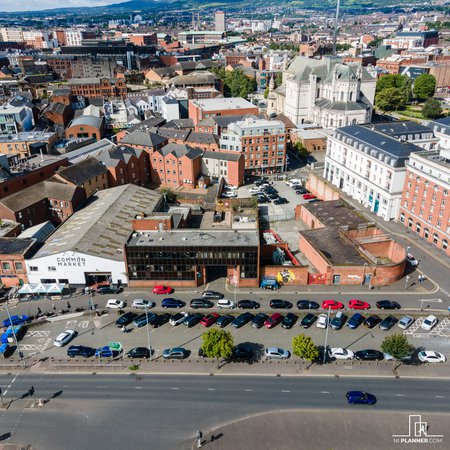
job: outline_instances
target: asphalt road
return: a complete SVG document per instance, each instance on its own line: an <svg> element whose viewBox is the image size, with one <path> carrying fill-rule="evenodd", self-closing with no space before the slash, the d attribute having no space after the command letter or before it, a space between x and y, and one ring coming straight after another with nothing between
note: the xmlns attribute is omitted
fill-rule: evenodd
<svg viewBox="0 0 450 450"><path fill-rule="evenodd" d="M339 412L349 413L356 421L360 410L366 411L368 407L351 406L346 403L345 394L348 390L358 389L370 392L377 396L378 403L369 409L374 414L398 412L398 417L405 417L405 428L408 414L436 413L438 418L449 414L448 408L450 381L435 380L431 383L424 380L407 379L339 378L292 378L197 376L125 376L75 375L22 375L0 376L0 383L5 399L15 399L9 409L0 413L0 419L3 443L33 444L32 448L49 450L90 448L103 449L164 449L191 448L196 430L217 430L231 423L269 411L306 409L313 410L319 420L322 413L335 412L334 420L339 421ZM337 439L348 443L348 448L359 448L357 442L352 442L352 427L343 427L339 436L329 435L329 449ZM40 410L24 408L33 400L27 397L20 399L34 385L36 397L51 400ZM366 426L368 436L376 442L377 436L369 421ZM222 437L222 447L225 439L229 440L229 448L233 448L233 435ZM255 443L264 436L248 435L249 442ZM310 427L306 434L323 433L323 430ZM264 429L265 433L279 433L283 430ZM298 427L299 439L306 431Z"/></svg>

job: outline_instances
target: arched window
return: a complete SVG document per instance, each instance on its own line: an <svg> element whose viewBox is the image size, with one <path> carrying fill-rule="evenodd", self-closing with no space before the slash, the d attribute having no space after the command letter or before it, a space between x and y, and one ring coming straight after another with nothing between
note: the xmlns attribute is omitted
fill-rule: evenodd
<svg viewBox="0 0 450 450"><path fill-rule="evenodd" d="M410 217L408 220L408 227L411 228L412 228L413 224L413 221Z"/></svg>
<svg viewBox="0 0 450 450"><path fill-rule="evenodd" d="M444 239L442 242L442 248L443 250L447 250L448 246L448 244L447 240Z"/></svg>
<svg viewBox="0 0 450 450"><path fill-rule="evenodd" d="M352 121L352 125L356 125L356 119L353 119Z"/></svg>
<svg viewBox="0 0 450 450"><path fill-rule="evenodd" d="M424 230L424 238L427 239L428 239L429 235L429 231L426 227Z"/></svg>
<svg viewBox="0 0 450 450"><path fill-rule="evenodd" d="M433 244L437 245L439 241L439 237L435 232L433 235Z"/></svg>
<svg viewBox="0 0 450 450"><path fill-rule="evenodd" d="M403 223L404 223L405 219L405 217L404 213L401 213L400 216L400 222Z"/></svg>
<svg viewBox="0 0 450 450"><path fill-rule="evenodd" d="M421 229L421 225L418 221L416 224L416 232L419 233L420 233Z"/></svg>

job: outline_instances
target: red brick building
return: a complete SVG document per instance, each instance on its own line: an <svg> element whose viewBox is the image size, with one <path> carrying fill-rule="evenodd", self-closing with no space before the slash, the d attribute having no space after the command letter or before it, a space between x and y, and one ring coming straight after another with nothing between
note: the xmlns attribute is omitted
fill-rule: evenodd
<svg viewBox="0 0 450 450"><path fill-rule="evenodd" d="M94 138L98 141L103 138L104 132L104 121L103 117L100 117L88 115L82 115L73 119L65 131L65 136L70 139L77 138Z"/></svg>
<svg viewBox="0 0 450 450"><path fill-rule="evenodd" d="M117 98L125 99L127 96L127 87L124 78L80 78L78 79L73 79L69 80L68 85L71 91L71 95L76 96L82 96L88 98L99 98L101 97L110 99Z"/></svg>
<svg viewBox="0 0 450 450"><path fill-rule="evenodd" d="M0 282L7 288L18 286L28 283L27 270L25 260L34 250L36 240L29 238L22 239L18 238L2 238L0 240Z"/></svg>

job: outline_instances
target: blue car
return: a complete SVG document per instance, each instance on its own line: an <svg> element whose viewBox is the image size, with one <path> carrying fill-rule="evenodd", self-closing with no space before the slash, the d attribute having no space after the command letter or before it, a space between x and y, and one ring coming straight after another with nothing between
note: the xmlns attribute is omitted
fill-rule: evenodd
<svg viewBox="0 0 450 450"><path fill-rule="evenodd" d="M15 315L10 317L12 318L10 319L5 319L3 322L3 327L7 327L11 325L19 325L25 323L30 319L28 315Z"/></svg>
<svg viewBox="0 0 450 450"><path fill-rule="evenodd" d="M185 302L172 298L164 298L161 304L162 308L180 308L184 306L185 306Z"/></svg>
<svg viewBox="0 0 450 450"><path fill-rule="evenodd" d="M108 346L103 346L95 351L95 356L97 357L106 358L110 358L114 357L114 351Z"/></svg>
<svg viewBox="0 0 450 450"><path fill-rule="evenodd" d="M347 400L349 404L359 404L374 405L377 401L376 397L372 394L366 392L358 391L349 391L346 395Z"/></svg>
<svg viewBox="0 0 450 450"><path fill-rule="evenodd" d="M156 318L156 314L154 313L147 312L140 315L134 319L133 323L137 328L142 327L146 325Z"/></svg>
<svg viewBox="0 0 450 450"><path fill-rule="evenodd" d="M364 317L359 313L354 313L351 318L348 320L347 325L350 329L356 329L364 321Z"/></svg>

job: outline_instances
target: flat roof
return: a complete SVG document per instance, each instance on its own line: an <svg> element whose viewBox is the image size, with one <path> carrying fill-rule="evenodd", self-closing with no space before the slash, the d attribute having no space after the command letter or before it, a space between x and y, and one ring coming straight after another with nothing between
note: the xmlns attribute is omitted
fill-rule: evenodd
<svg viewBox="0 0 450 450"><path fill-rule="evenodd" d="M29 238L16 238L2 237L0 240L0 254L25 254L33 245L36 242L35 239Z"/></svg>
<svg viewBox="0 0 450 450"><path fill-rule="evenodd" d="M254 108L258 109L258 107L254 105L250 102L240 97L236 97L222 98L218 97L211 99L201 99L193 100L194 104L204 110L225 110L245 108Z"/></svg>
<svg viewBox="0 0 450 450"><path fill-rule="evenodd" d="M56 132L32 131L27 132L20 132L16 134L10 134L0 135L0 142L6 143L11 142L11 143L18 142L31 142L48 141L52 136L58 136Z"/></svg>

